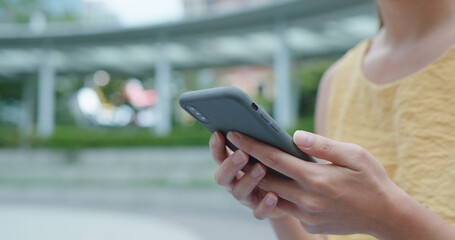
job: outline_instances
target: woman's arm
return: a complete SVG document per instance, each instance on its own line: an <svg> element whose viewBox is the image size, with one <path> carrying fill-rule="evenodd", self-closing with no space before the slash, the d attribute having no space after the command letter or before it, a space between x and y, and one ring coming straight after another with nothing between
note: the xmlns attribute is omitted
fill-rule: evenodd
<svg viewBox="0 0 455 240"><path fill-rule="evenodd" d="M385 223L382 227L377 229L378 238L382 240L395 240L408 239L423 240L427 239L438 240L449 240L455 238L455 227L448 223L416 201L405 192L397 187L397 194L390 194L390 200L391 206Z"/></svg>
<svg viewBox="0 0 455 240"><path fill-rule="evenodd" d="M298 239L303 240L326 240L327 238L322 235L313 235L306 232L303 228L299 220L295 218L290 215L286 215L286 216L280 219L269 219L270 222L275 232L275 234L279 240L294 240Z"/></svg>
<svg viewBox="0 0 455 240"><path fill-rule="evenodd" d="M307 233L303 228L299 220L291 215L286 214L283 218L270 218L269 221L275 232L275 234L279 240L297 240L295 239L304 240L325 240L328 238L323 235L315 235Z"/></svg>
<svg viewBox="0 0 455 240"><path fill-rule="evenodd" d="M331 162L326 164L319 164L303 161L284 152L239 133L231 132L226 136L235 146L259 160L263 164L284 174L292 179L287 179L271 175L266 175L259 184L260 189L277 194L280 198L277 204L277 208L298 219L306 232L314 234L328 234L343 235L359 233L369 234L379 239L388 240L410 239L419 240L450 240L455 236L455 228L414 200L390 180L380 162L360 146L349 143L338 142L321 136L306 132L299 131L294 134L294 141L299 148L308 154Z"/></svg>

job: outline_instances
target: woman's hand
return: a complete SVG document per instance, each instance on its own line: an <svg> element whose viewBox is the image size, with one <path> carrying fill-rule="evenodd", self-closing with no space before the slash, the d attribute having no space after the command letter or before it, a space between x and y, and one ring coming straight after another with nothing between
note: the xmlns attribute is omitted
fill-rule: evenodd
<svg viewBox="0 0 455 240"><path fill-rule="evenodd" d="M401 190L388 178L382 165L371 155L361 147L353 144L337 142L311 133L299 131L294 134L294 141L300 149L310 155L331 162L326 164L319 164L306 162L270 146L257 141L240 133L230 132L227 137L233 144L246 153L253 156L267 166L278 171L292 179L287 179L270 174L260 181L259 187L266 191L276 193L279 197L277 207L283 211L299 219L302 225L307 232L315 234L341 234L364 233L379 237L393 221L388 215L394 206L394 198ZM233 178L234 174L232 171L229 179L218 182L228 187L234 187L234 193L239 182ZM224 154L217 155L218 160L228 155ZM271 206L267 208L267 213L272 211ZM230 164L225 161L222 165ZM258 182L259 178L253 181ZM220 169L225 169L223 165Z"/></svg>
<svg viewBox="0 0 455 240"><path fill-rule="evenodd" d="M266 172L265 168L262 164L257 163L253 166L247 166L249 155L240 150L232 153L226 149L224 136L220 132L215 132L210 139L210 147L212 155L216 162L220 165L215 174L215 179L218 184L224 187L242 204L250 208L254 211L254 216L258 219L273 218L277 218L287 215L276 208L278 196L272 192L268 192L257 188L258 183L264 178Z"/></svg>

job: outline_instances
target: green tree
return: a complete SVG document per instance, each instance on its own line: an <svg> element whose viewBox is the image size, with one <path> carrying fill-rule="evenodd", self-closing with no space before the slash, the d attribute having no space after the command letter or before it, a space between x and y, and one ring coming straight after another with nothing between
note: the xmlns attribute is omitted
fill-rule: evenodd
<svg viewBox="0 0 455 240"><path fill-rule="evenodd" d="M28 23L33 12L36 11L41 11L46 17L47 21L52 22L58 21L61 22L69 22L77 20L78 16L73 12L65 12L59 15L55 15L50 12L46 9L45 2L44 0L0 0L0 22L5 23Z"/></svg>
<svg viewBox="0 0 455 240"><path fill-rule="evenodd" d="M25 23L29 22L31 13L40 6L40 0L0 0L0 17L2 22Z"/></svg>

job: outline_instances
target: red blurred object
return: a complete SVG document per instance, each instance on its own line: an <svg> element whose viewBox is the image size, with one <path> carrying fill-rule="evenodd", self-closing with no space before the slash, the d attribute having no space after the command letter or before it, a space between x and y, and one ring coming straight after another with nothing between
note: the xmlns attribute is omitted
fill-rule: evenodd
<svg viewBox="0 0 455 240"><path fill-rule="evenodd" d="M135 79L132 79L128 80L123 91L126 98L131 104L133 106L137 108L144 108L154 106L157 102L159 97L156 91L149 89L151 90L145 90L142 84L139 80Z"/></svg>

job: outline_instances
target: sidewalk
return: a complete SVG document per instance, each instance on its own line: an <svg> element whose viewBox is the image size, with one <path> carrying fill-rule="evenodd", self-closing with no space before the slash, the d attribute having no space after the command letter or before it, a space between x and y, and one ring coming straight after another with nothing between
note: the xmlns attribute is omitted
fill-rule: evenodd
<svg viewBox="0 0 455 240"><path fill-rule="evenodd" d="M250 210L236 202L228 193L214 183L213 176L216 164L212 161L207 147L193 148L101 149L88 149L79 151L47 150L0 150L0 206L7 206L11 204L39 209L53 208L82 211L102 211L137 215L172 223L190 230L205 240L257 239L270 240L275 238L266 221L259 221L254 218Z"/></svg>
<svg viewBox="0 0 455 240"><path fill-rule="evenodd" d="M49 189L41 188L25 189L6 187L0 187L0 207L13 203L17 206L40 209L53 208L76 211L105 211L111 213L125 213L152 219L159 219L190 230L205 240L229 240L233 239L242 240L260 239L265 240L275 239L271 229L266 221L259 221L254 218L250 210L240 205L227 193L222 190L180 190L158 189L137 190L123 189L108 190L102 189ZM9 227L3 223L2 227Z"/></svg>

